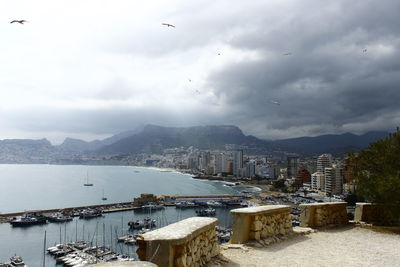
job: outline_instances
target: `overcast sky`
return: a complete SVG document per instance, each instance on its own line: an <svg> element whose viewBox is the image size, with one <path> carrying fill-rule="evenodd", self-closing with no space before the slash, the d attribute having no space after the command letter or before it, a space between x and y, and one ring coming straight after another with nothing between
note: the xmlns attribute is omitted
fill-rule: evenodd
<svg viewBox="0 0 400 267"><path fill-rule="evenodd" d="M248 1L238 0L126 1L76 0L61 1L3 0L0 7L0 138L46 138L55 144L62 142L66 136L88 140L99 139L149 123L167 126L187 126L217 124L237 125L246 133L262 138L272 139L346 132L361 133L371 130L393 130L400 125L400 0L347 0L339 1L304 0L292 1L280 0ZM29 20L23 25L9 22L14 19ZM174 24L175 28L163 26L162 22Z"/></svg>

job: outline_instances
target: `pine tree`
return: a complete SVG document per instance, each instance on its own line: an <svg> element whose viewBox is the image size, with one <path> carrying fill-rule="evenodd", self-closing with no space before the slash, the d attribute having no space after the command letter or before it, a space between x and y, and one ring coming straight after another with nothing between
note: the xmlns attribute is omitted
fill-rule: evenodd
<svg viewBox="0 0 400 267"><path fill-rule="evenodd" d="M350 161L353 166L353 173L357 189L357 194L362 196L369 201L381 206L389 218L400 218L400 131L398 127L396 132L389 135L388 137L371 144L368 148L360 152L358 155L354 154L350 155Z"/></svg>

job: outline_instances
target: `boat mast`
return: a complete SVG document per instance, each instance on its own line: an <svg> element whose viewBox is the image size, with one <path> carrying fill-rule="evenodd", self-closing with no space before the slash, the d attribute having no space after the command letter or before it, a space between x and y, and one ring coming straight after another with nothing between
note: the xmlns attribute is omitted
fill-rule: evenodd
<svg viewBox="0 0 400 267"><path fill-rule="evenodd" d="M46 259L46 252L45 254L46 248L46 231L45 229L44 236L44 240L43 255L43 267L47 266L46 265L45 263Z"/></svg>
<svg viewBox="0 0 400 267"><path fill-rule="evenodd" d="M105 242L105 224L103 221L103 245L104 249L106 245Z"/></svg>

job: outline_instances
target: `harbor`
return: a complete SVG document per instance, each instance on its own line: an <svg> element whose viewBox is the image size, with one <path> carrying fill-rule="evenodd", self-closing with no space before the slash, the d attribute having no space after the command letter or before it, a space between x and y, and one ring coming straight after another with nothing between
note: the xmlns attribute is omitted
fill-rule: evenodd
<svg viewBox="0 0 400 267"><path fill-rule="evenodd" d="M165 195L141 194L141 197L135 198L130 202L123 202L104 204L82 206L59 209L35 210L0 214L0 222L11 222L15 218L23 216L27 214L39 214L44 217L50 222L63 222L61 217L55 217L54 215L85 218L92 217L88 214L94 211L98 214L136 210L153 210L161 208L159 207L172 206L182 207L182 204L187 203L194 203L190 206L185 206L185 208L203 206L211 206L215 205L219 206L224 205L232 206L239 205L248 198L243 196L237 195L222 194L220 195L175 195L169 196Z"/></svg>
<svg viewBox="0 0 400 267"><path fill-rule="evenodd" d="M157 170L141 168L108 166L60 166L22 165L17 167L13 165L2 165L3 175L1 179L9 186L0 188L0 200L0 220L5 223L0 223L0 263L7 262L15 254L22 257L27 266L41 266L44 258L47 266L56 266L58 260L51 254L46 252L43 257L43 243L44 233L47 233L46 249L64 243L79 262L77 254L83 255L82 261L92 258L70 247L85 242L89 250L95 247L99 248L97 255L110 254L110 259L136 259L136 238L141 232L160 228L187 218L200 216L215 217L219 222L216 232L221 243L229 240L232 221L231 209L262 204L272 204L287 202L294 201L299 203L310 200L298 197L265 196L254 186L216 181L192 179L191 176L174 172L161 172ZM83 186L88 168L90 174L92 186ZM4 198L8 191L19 192ZM21 201L20 195L32 201ZM14 227L10 222L15 218ZM29 223L18 225L20 221ZM145 194L141 192L151 192L154 194ZM100 252L101 247L107 248ZM35 219L41 221L36 224ZM108 200L103 200L105 195ZM105 259L95 258L100 261Z"/></svg>

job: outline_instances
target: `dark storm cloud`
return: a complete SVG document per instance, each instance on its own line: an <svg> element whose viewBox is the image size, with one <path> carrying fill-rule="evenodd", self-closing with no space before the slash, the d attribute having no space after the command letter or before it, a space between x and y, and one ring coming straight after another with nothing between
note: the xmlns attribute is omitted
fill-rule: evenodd
<svg viewBox="0 0 400 267"><path fill-rule="evenodd" d="M90 0L79 9L68 1L61 5L45 0L28 4L26 14L33 21L23 27L10 27L9 23L0 25L4 38L7 42L0 42L0 56L5 63L0 66L0 103L2 138L47 137L60 140L67 136L89 140L131 129L149 123L171 126L181 126L215 124L231 124L240 126L246 134L267 138L280 138L346 132L362 133L368 130L391 130L400 124L399 91L400 73L400 21L398 17L400 1L346 0L325 1L315 0L296 1L292 0L249 1L231 0L189 2L180 0L143 2L121 1L116 4ZM0 15L20 11L20 6L10 3L0 10ZM177 28L167 28L160 23L173 23Z"/></svg>
<svg viewBox="0 0 400 267"><path fill-rule="evenodd" d="M240 120L239 124L248 129L266 137L279 137L274 135L293 136L299 134L318 134L330 132L381 130L393 130L400 121L396 120L396 115L400 114L400 104L398 106L400 77L400 20L397 19L400 3L395 1L336 1L327 5L321 1L305 1L303 6L295 10L287 10L290 16L285 19L285 10L277 10L283 19L272 23L267 17L263 18L257 28L234 38L229 44L237 50L257 50L263 55L262 59L229 66L210 76L209 83L217 96L224 96L225 105L236 106L235 114ZM250 122L253 118L261 122L256 126ZM280 106L272 104L272 100L280 101ZM283 56L289 51L293 55ZM376 125L370 123L377 120ZM364 47L368 52L363 52Z"/></svg>

